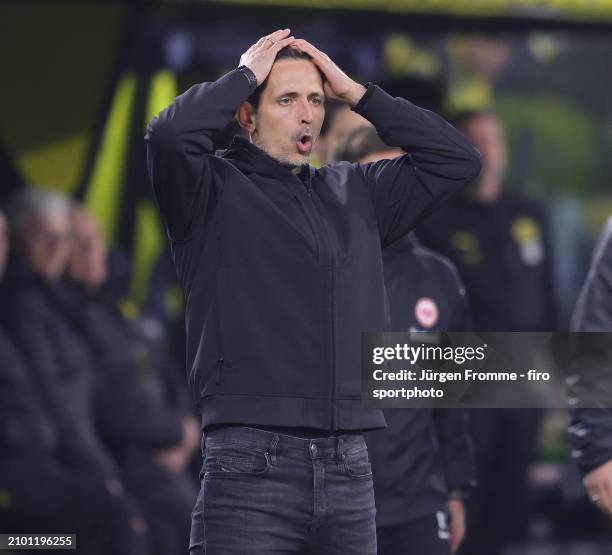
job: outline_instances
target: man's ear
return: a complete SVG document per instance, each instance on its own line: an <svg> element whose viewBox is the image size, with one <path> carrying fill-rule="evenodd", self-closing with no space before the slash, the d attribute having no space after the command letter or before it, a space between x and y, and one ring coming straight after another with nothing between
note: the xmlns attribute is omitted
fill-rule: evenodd
<svg viewBox="0 0 612 555"><path fill-rule="evenodd" d="M247 101L243 101L238 107L236 114L236 118L241 128L247 132L250 136L253 133L256 127L256 113L254 108L252 104Z"/></svg>

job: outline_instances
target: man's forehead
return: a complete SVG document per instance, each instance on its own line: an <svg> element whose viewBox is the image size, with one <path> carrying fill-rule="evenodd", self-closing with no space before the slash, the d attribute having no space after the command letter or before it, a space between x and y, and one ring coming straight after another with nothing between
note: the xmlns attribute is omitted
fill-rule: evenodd
<svg viewBox="0 0 612 555"><path fill-rule="evenodd" d="M265 90L275 95L285 92L294 92L310 94L315 92L323 95L322 79L319 71L313 62L307 60L297 59L282 59L274 63L268 78L268 85Z"/></svg>

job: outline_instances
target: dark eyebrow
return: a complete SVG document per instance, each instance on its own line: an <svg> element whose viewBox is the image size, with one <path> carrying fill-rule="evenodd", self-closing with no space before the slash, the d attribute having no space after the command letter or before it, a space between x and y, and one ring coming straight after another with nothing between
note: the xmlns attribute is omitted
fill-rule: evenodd
<svg viewBox="0 0 612 555"><path fill-rule="evenodd" d="M289 97L292 98L297 98L300 94L296 92L285 92L278 95L277 98L278 99ZM323 99L324 97L324 93L320 92L313 92L309 94L307 98L311 98L316 97Z"/></svg>
<svg viewBox="0 0 612 555"><path fill-rule="evenodd" d="M314 93L310 93L308 96L309 99L315 97L322 99L324 99L324 93L318 92L312 92Z"/></svg>
<svg viewBox="0 0 612 555"><path fill-rule="evenodd" d="M297 92L286 92L279 94L277 97L277 99L285 98L286 97L295 98L299 96Z"/></svg>

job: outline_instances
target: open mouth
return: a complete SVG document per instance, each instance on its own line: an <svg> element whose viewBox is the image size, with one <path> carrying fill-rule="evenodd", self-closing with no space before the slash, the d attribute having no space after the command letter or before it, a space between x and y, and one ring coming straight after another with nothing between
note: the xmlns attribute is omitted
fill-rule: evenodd
<svg viewBox="0 0 612 555"><path fill-rule="evenodd" d="M307 133L300 135L296 143L298 149L301 153L305 153L309 152L312 148L312 138L310 134Z"/></svg>

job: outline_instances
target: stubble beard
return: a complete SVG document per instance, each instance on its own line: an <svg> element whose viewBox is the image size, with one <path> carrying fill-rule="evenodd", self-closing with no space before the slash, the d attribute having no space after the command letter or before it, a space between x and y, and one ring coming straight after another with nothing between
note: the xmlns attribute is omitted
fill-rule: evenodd
<svg viewBox="0 0 612 555"><path fill-rule="evenodd" d="M286 154L273 154L270 150L260 138L258 134L251 135L251 143L257 147L285 167L291 170L301 168L310 164L310 155L302 155L298 153L294 155Z"/></svg>

